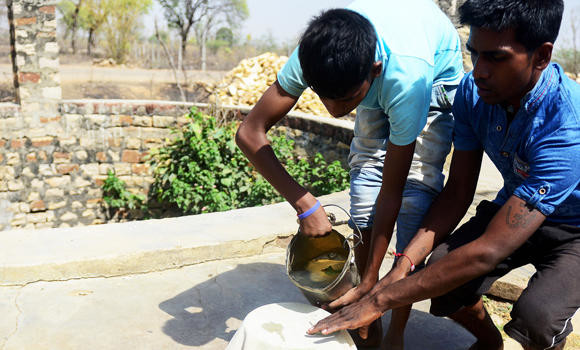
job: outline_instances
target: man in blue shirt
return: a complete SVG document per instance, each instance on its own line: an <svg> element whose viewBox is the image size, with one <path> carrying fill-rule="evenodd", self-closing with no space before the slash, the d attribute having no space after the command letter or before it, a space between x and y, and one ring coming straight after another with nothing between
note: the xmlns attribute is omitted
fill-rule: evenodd
<svg viewBox="0 0 580 350"><path fill-rule="evenodd" d="M404 251L408 259L403 260L365 296L314 326L309 332L329 333L342 329L356 328L369 323L387 310L423 299L432 298L431 311L434 315L451 317L476 336L477 341L471 349L503 349L502 337L484 308L481 297L496 279L513 269L531 262L537 270L511 312L512 319L503 329L526 349L562 349L568 334L572 331L571 318L580 306L580 123L580 86L568 78L559 66L550 62L553 45L559 30L563 9L563 0L468 0L460 9L461 21L472 26L468 46L474 66L473 72L464 78L457 91L453 111L455 118L454 151L449 180L431 208L420 230ZM504 177L504 186L493 202L484 201L478 205L476 216L449 236L472 202L484 150ZM428 266L418 273L405 278L412 263L424 260L435 247ZM339 299L330 305L336 307L353 301Z"/></svg>
<svg viewBox="0 0 580 350"><path fill-rule="evenodd" d="M378 279L378 272L397 222L397 249L401 252L417 231L424 215L433 199L443 187L442 167L450 149L453 125L451 106L455 90L463 75L460 38L450 21L431 0L357 0L347 9L328 10L312 20L301 39L300 44L278 75L278 79L265 93L240 126L236 140L241 149L265 178L281 193L300 215L300 233L311 236L325 235L330 229L330 224L323 209L318 206L316 198L296 182L277 161L266 137L267 130L288 113L304 90L309 86L318 94L328 111L335 117L340 117L357 108L354 133L349 160L351 180L351 227L358 226L362 231L364 244L355 248L356 264L362 275L362 284L348 293L351 298L362 295L371 289ZM410 309L410 305L395 311L387 337L390 348L402 348L403 331ZM381 336L378 321L366 345L378 345ZM366 331L361 330L363 339Z"/></svg>

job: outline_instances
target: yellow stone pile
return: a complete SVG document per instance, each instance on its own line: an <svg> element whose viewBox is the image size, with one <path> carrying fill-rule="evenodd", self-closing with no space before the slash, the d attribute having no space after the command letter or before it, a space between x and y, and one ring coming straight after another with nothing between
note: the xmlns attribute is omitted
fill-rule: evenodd
<svg viewBox="0 0 580 350"><path fill-rule="evenodd" d="M277 73L287 61L289 57L283 56L279 56L273 53L265 53L259 56L242 60L239 65L229 72L226 75L213 89L213 94L210 98L210 102L222 105L241 105L252 106L256 104L259 99L269 86L274 83L277 78ZM294 109L301 112L321 116L330 116L317 95L312 90L307 89L301 96Z"/></svg>

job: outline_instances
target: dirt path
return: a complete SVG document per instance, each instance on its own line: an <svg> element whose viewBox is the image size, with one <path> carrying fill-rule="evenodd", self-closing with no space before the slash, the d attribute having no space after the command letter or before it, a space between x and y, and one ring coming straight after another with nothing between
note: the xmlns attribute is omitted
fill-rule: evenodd
<svg viewBox="0 0 580 350"><path fill-rule="evenodd" d="M153 69L155 70L123 67L98 67L90 65L61 65L60 70L63 95L63 99L144 99L167 100L181 100L180 94L177 88L172 70ZM221 80L226 73L225 71L205 71L194 70L186 72L188 85L182 75L179 77L182 86L189 86L186 90L188 101L197 102L204 102L207 98L207 92L196 86L195 82L211 83ZM0 98L11 96L12 84L12 66L8 64L0 64Z"/></svg>

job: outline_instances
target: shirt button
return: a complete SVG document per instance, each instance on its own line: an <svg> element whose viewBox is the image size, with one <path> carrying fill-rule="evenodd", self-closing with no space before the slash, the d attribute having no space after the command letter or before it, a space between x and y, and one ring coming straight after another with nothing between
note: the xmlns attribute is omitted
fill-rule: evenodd
<svg viewBox="0 0 580 350"><path fill-rule="evenodd" d="M542 188L539 189L539 193L542 195L546 194L546 189L542 187Z"/></svg>
<svg viewBox="0 0 580 350"><path fill-rule="evenodd" d="M502 131L502 129L501 125L497 125L496 128L497 131L500 132Z"/></svg>
<svg viewBox="0 0 580 350"><path fill-rule="evenodd" d="M502 156L507 158L508 156L509 158L509 153L505 151L501 152L501 154Z"/></svg>

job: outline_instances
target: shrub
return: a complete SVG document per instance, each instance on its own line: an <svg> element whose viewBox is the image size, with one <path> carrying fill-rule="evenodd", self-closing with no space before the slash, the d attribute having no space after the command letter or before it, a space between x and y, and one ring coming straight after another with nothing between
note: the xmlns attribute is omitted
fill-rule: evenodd
<svg viewBox="0 0 580 350"><path fill-rule="evenodd" d="M167 145L151 152L149 161L153 168L154 182L149 190L150 199L177 207L184 213L193 214L213 212L274 203L284 200L270 184L256 171L236 145L234 139L238 122L220 123L213 117L201 113L194 108L189 115L190 122L179 130L175 130L177 137ZM348 171L344 169L338 160L328 164L318 152L312 159L297 156L294 151L294 142L283 135L274 135L270 137L272 147L277 157L293 177L316 196L331 193L348 188L349 182ZM115 183L116 192L122 197L124 192L119 185Z"/></svg>
<svg viewBox="0 0 580 350"><path fill-rule="evenodd" d="M109 170L107 178L106 178L102 187L103 193L103 199L107 206L113 210L124 209L132 210L136 209L140 210L145 208L145 196L141 194L134 194L126 189L126 184L116 176L113 171Z"/></svg>

